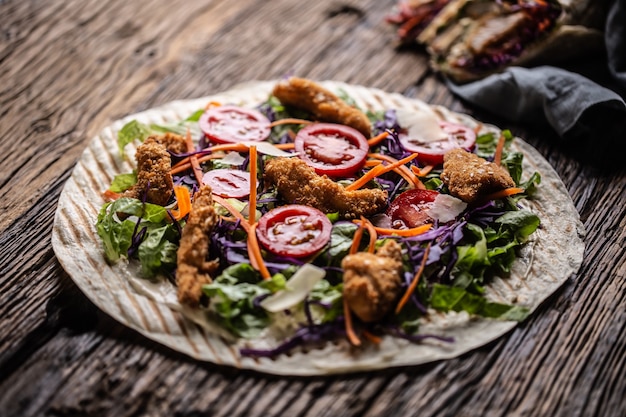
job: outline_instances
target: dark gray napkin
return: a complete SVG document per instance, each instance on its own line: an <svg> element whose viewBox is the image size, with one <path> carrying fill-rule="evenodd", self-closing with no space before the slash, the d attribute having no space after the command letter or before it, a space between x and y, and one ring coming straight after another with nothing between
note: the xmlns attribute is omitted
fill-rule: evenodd
<svg viewBox="0 0 626 417"><path fill-rule="evenodd" d="M578 148L596 159L608 159L616 153L617 148L624 149L626 142L626 104L621 96L610 89L603 87L579 74L554 67L543 66L530 69L510 66L506 71L469 84L457 85L448 81L449 89L466 101L501 117L516 122L535 124L548 123L562 139L580 141ZM607 18L605 37L609 69L616 82L626 89L626 0L615 0Z"/></svg>

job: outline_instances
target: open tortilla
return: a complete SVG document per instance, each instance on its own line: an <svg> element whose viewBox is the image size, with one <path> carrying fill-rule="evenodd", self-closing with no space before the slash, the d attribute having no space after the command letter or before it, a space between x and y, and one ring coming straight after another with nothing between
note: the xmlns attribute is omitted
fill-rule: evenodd
<svg viewBox="0 0 626 417"><path fill-rule="evenodd" d="M253 340L237 340L199 313L180 307L177 302L175 288L166 280L156 283L139 278L137 265L122 262L112 266L105 261L101 244L94 225L103 202L102 192L107 189L115 174L132 171L134 163L119 156L116 140L117 131L127 122L134 119L146 123L163 123L179 121L211 101L252 107L265 100L275 82L253 82L213 96L194 100L178 101L119 120L106 128L89 143L63 190L55 217L52 240L54 251L63 267L78 286L94 304L121 323L166 346L202 361L281 375L318 375L380 369L421 364L454 357L486 344L503 335L516 326L516 322L471 317L464 313L434 313L421 323L420 332L454 337L454 344L429 339L419 344L386 336L379 345L368 344L361 348L354 348L345 340L310 349L298 349L271 359L242 357L239 352L240 347L269 348L278 342L270 336ZM536 197L524 203L541 217L541 226L533 235L514 264L511 276L504 279L496 278L488 288L488 297L493 300L527 307L533 311L577 271L582 261L584 231L576 210L565 187L547 161L534 148L517 138L512 146L525 154L525 172L539 171L543 178ZM382 110L396 108L420 110L426 107L425 103L379 90L326 81L323 86L333 91L344 90L363 109ZM479 123L465 115L454 113L442 107L431 107L440 118L474 127ZM485 126L481 129L498 130L494 127Z"/></svg>

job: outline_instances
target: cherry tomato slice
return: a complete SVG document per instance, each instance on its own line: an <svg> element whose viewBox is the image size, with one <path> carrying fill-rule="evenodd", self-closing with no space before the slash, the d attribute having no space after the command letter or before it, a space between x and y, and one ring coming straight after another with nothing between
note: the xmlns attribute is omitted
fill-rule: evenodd
<svg viewBox="0 0 626 417"><path fill-rule="evenodd" d="M286 205L271 210L259 219L256 231L258 240L265 249L277 255L299 258L311 255L323 248L330 239L332 224L325 214L312 207L301 205Z"/></svg>
<svg viewBox="0 0 626 417"><path fill-rule="evenodd" d="M215 169L205 173L203 176L203 183L211 186L213 193L222 197L231 198L240 198L249 195L250 191L250 173L245 171L230 169Z"/></svg>
<svg viewBox="0 0 626 417"><path fill-rule="evenodd" d="M458 124L446 122L440 122L441 128L448 134L448 138L440 141L424 142L418 138L410 137L401 133L399 137L402 146L405 150L418 153L417 160L422 163L428 165L439 165L443 163L444 155L449 151L458 148L462 148L471 151L475 147L476 139L476 134L471 128Z"/></svg>
<svg viewBox="0 0 626 417"><path fill-rule="evenodd" d="M314 123L301 129L295 137L295 149L301 159L314 168L317 174L332 177L346 177L350 176L363 167L369 148L367 140L359 131L347 126L329 123Z"/></svg>
<svg viewBox="0 0 626 417"><path fill-rule="evenodd" d="M416 227L424 224L433 222L433 219L428 215L427 211L435 200L439 193L433 190L411 189L400 194L389 206L386 213L391 219L393 228L399 229Z"/></svg>
<svg viewBox="0 0 626 417"><path fill-rule="evenodd" d="M202 131L208 140L218 143L234 143L252 141L258 142L267 139L270 133L270 121L262 114L255 110L235 106L225 105L210 108L203 113L199 120L199 126Z"/></svg>

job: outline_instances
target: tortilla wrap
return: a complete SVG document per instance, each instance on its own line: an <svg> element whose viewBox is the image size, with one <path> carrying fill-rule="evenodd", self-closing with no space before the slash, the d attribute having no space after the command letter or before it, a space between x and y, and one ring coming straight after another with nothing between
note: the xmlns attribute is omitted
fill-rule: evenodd
<svg viewBox="0 0 626 417"><path fill-rule="evenodd" d="M288 355L281 355L271 359L243 357L238 353L240 347L269 348L279 343L269 332L265 337L249 341L237 340L196 311L182 311L176 300L175 288L166 280L152 282L139 277L138 268L134 262L109 265L105 260L102 247L94 225L103 202L102 192L108 188L115 174L132 171L134 147L129 144L125 158L119 156L116 140L117 131L127 122L134 119L144 123L164 123L182 120L211 101L252 107L266 99L275 82L253 82L213 96L187 101L178 101L130 116L107 127L91 140L62 191L55 217L52 238L53 248L60 263L75 283L93 303L116 320L155 341L198 360L272 374L305 376L352 372L415 365L455 357L497 339L516 326L516 322L470 317L465 313L432 313L421 325L420 332L454 337L454 344L432 340L416 343L386 336L379 345L370 344L356 349L343 340L315 348L296 349ZM487 290L489 299L525 306L533 311L577 271L582 261L584 231L577 212L564 185L546 160L533 148L520 139L514 139L513 148L525 153L524 172L540 171L542 178L536 197L525 205L540 216L542 225L523 248L519 259L514 263L511 276L504 279L496 278ZM323 82L323 86L333 91L344 90L361 108L377 110L396 108L419 110L428 106L423 102L374 89L335 82ZM468 116L455 113L441 107L431 107L440 118L476 127L479 123ZM484 126L483 130L497 131L496 127Z"/></svg>

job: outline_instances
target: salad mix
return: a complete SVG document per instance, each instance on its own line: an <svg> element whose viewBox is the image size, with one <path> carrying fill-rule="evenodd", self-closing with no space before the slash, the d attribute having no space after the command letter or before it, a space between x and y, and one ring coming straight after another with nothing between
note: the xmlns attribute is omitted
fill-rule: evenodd
<svg viewBox="0 0 626 417"><path fill-rule="evenodd" d="M273 95L255 108L245 108L227 103L211 103L178 123L169 125L146 125L134 120L128 123L117 133L120 153L133 141L143 142L152 135L172 134L186 137L188 148L182 152L170 152L173 191L166 205L151 203L146 192L129 197L127 191L138 184L138 171L116 175L105 195L108 200L101 209L96 225L108 262L115 263L124 258L140 263L143 278L176 280L178 247L190 212L194 210L194 197L204 183L210 186L218 219L209 236L209 261L216 260L215 274L202 287L201 310L238 338L253 339L277 328L282 342L269 350L241 348L242 356L274 356L299 346L345 337L353 344L376 343L384 336L399 337L418 342L428 337L454 343L442 334L420 334L419 322L433 312L456 311L495 319L523 321L529 311L523 307L490 301L484 293L494 275L507 276L518 250L539 225L539 216L523 208L520 201L532 195L541 178L536 172L522 180L522 154L507 150L514 137L506 130L499 136L448 122L439 122L445 138L421 142L413 134L418 123L397 109L365 113L371 124L371 138L344 124L314 122L311 112L286 105ZM361 266L385 258L400 279L388 307L374 320L361 317L346 301L346 259L358 254L368 254ZM444 155L457 147L505 167L515 185L468 202L454 197L442 177ZM308 181L332 181L319 199L334 200L322 209L306 203L311 196L291 197L294 182L306 190ZM334 201L346 193L348 199L368 192L375 203L351 204L349 210ZM339 90L336 95L348 105L353 105L351 98Z"/></svg>

